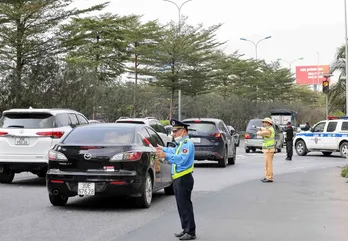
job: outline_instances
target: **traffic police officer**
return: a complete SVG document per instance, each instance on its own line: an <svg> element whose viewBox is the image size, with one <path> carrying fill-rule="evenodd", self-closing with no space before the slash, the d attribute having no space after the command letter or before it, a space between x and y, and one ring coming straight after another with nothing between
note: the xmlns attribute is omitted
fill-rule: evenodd
<svg viewBox="0 0 348 241"><path fill-rule="evenodd" d="M272 120L268 117L262 120L264 128L263 126L257 133L257 135L259 135L263 137L262 148L263 154L264 152L265 164L265 178L261 180L262 182L269 183L273 182L273 160L275 149L275 132L272 124Z"/></svg>
<svg viewBox="0 0 348 241"><path fill-rule="evenodd" d="M288 122L287 125L286 129L285 127L286 137L286 146L287 156L286 160L290 161L292 160L293 152L293 145L294 131L292 127L290 122Z"/></svg>
<svg viewBox="0 0 348 241"><path fill-rule="evenodd" d="M173 128L172 132L177 144L175 148L171 147L162 147L160 146L156 148L156 153L159 158L164 158L172 164L172 177L175 197L183 231L174 235L181 240L192 240L196 238L196 229L193 210L193 206L191 200L191 194L194 184L194 180L192 174L194 167L194 143L189 139L188 132L188 125L177 120L173 119L170 121Z"/></svg>

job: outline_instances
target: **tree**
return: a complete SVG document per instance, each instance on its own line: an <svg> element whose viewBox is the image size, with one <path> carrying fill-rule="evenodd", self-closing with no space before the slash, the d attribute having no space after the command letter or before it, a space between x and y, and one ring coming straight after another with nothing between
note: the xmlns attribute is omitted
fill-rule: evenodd
<svg viewBox="0 0 348 241"><path fill-rule="evenodd" d="M147 74L147 71L141 66L147 66L152 64L151 56L154 52L160 36L161 34L161 28L157 21L150 21L144 24L140 20L140 16L137 16L128 23L126 34L126 39L129 45L128 47L128 51L130 55L130 60L133 64L133 66L127 69L130 73L134 73L134 77L133 100L133 117L136 117L137 111L137 105L136 94L138 90L138 74Z"/></svg>
<svg viewBox="0 0 348 241"><path fill-rule="evenodd" d="M328 95L329 100L330 104L330 110L333 111L340 111L345 112L346 110L346 79L345 58L345 47L346 46L342 45L337 50L334 62L331 67L331 73L335 73L335 72L339 74L338 82L334 85L331 85L330 91Z"/></svg>
<svg viewBox="0 0 348 241"><path fill-rule="evenodd" d="M107 4L105 3L97 5L87 9L79 10L75 9L67 10L67 8L74 0L38 0L34 1L30 0L13 0L5 3L0 3L0 70L3 72L10 72L14 77L9 85L11 95L9 99L13 106L22 106L26 104L25 96L23 94L23 89L25 86L22 82L23 75L27 67L34 64L39 55L43 53L49 55L53 55L60 50L56 40L58 27L61 22L79 14L103 9Z"/></svg>
<svg viewBox="0 0 348 241"><path fill-rule="evenodd" d="M174 94L176 90L181 89L187 94L194 95L205 92L207 84L213 79L213 70L209 64L212 60L213 55L219 46L223 44L217 41L215 37L217 31L221 25L216 25L209 28L203 28L203 25L196 26L192 26L181 24L181 30L179 34L176 26L172 21L165 30L160 39L156 51L152 57L153 65L147 68L149 72L156 76L156 80L155 84L170 90L171 96L170 113L170 117L173 117L174 103Z"/></svg>
<svg viewBox="0 0 348 241"><path fill-rule="evenodd" d="M93 110L93 119L98 108L96 108L97 104L100 100L101 94L101 86L103 82L114 81L126 70L125 62L129 59L129 53L126 51L129 44L126 37L128 30L129 23L138 19L134 15L121 17L107 13L98 17L75 18L69 23L62 26L60 40L62 45L67 51L66 61L70 63L77 63L86 67L90 75L94 77L94 92L93 97L94 101Z"/></svg>

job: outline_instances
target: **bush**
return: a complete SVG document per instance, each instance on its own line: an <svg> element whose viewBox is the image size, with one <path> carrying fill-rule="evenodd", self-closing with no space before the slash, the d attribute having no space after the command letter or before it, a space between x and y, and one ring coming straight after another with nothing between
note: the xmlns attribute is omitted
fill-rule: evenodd
<svg viewBox="0 0 348 241"><path fill-rule="evenodd" d="M347 166L343 168L341 172L341 176L344 177L348 177L348 166Z"/></svg>
<svg viewBox="0 0 348 241"><path fill-rule="evenodd" d="M168 120L160 120L160 122L163 126L170 125L170 121Z"/></svg>

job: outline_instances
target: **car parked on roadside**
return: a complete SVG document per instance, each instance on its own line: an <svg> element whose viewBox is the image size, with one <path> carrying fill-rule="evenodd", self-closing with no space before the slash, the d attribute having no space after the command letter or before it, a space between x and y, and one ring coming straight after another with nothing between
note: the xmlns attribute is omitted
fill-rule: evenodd
<svg viewBox="0 0 348 241"><path fill-rule="evenodd" d="M154 118L155 117L136 118L124 117L120 117L119 119L114 122L117 123L131 123L144 124L152 127L159 135L162 139L165 145L169 144L168 143L168 142L172 142L173 139L170 133L171 132L168 132L160 122L160 121Z"/></svg>
<svg viewBox="0 0 348 241"><path fill-rule="evenodd" d="M83 196L106 195L129 196L134 198L137 206L144 208L150 207L153 193L164 188L166 195L173 195L173 189L171 171L171 164L167 161L163 159L158 159L152 149L145 144L144 137L154 146L160 145L164 145L162 140L152 127L140 124L108 123L108 124L89 125L77 127L66 136L62 141L49 151L49 162L47 176L47 187L51 204L55 206L64 206L67 202L69 197L78 195Z"/></svg>
<svg viewBox="0 0 348 241"><path fill-rule="evenodd" d="M258 149L262 150L262 142L263 140L261 136L256 135L257 130L258 132L258 127L262 127L263 126L262 121L262 119L253 119L251 120L250 120L247 126L245 134L245 152L248 153L251 151L255 152ZM281 152L282 149L284 145L284 135L282 130L279 125L273 123L273 127L275 131L275 148L277 152Z"/></svg>
<svg viewBox="0 0 348 241"><path fill-rule="evenodd" d="M88 119L82 114L76 111L67 109L36 109L30 108L28 109L13 109L4 111L0 121L0 183L11 183L16 173L25 172L30 172L40 177L45 177L48 163L47 154L49 149L56 144L76 126L83 124L88 124Z"/></svg>
<svg viewBox="0 0 348 241"><path fill-rule="evenodd" d="M234 165L236 160L236 143L233 136L230 133L224 122L220 119L210 118L191 118L189 119L182 120L182 122L190 125L188 132L190 138L194 144L195 148L195 160L207 160L218 161L218 165L221 167L225 167L229 164Z"/></svg>

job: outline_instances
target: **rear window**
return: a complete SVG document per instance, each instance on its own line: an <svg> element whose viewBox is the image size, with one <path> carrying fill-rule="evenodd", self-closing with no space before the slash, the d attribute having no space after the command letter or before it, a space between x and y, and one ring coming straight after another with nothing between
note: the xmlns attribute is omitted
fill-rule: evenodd
<svg viewBox="0 0 348 241"><path fill-rule="evenodd" d="M33 129L50 128L54 128L55 126L55 117L48 113L6 113L1 117L0 122L0 127L3 128L22 128Z"/></svg>
<svg viewBox="0 0 348 241"><path fill-rule="evenodd" d="M189 134L190 132L207 133L215 133L217 132L217 128L215 124L216 123L206 122L183 122L190 125L188 128L189 128Z"/></svg>
<svg viewBox="0 0 348 241"><path fill-rule="evenodd" d="M261 127L263 126L262 121L261 119L256 119L254 120L250 120L249 122L246 130L248 131L252 130L256 131L256 128L252 126Z"/></svg>
<svg viewBox="0 0 348 241"><path fill-rule="evenodd" d="M133 128L115 127L110 128L76 128L66 137L62 143L67 144L92 144L96 145L121 144L132 144L134 138Z"/></svg>

